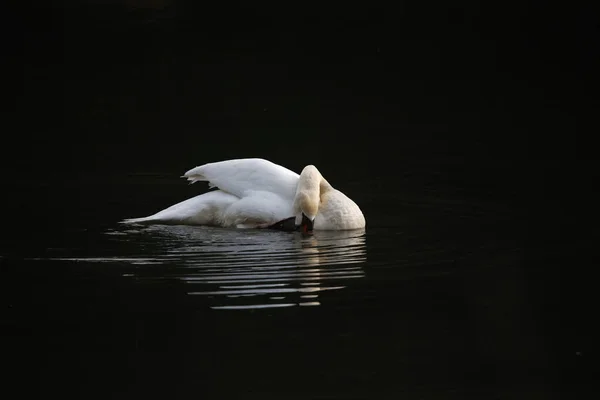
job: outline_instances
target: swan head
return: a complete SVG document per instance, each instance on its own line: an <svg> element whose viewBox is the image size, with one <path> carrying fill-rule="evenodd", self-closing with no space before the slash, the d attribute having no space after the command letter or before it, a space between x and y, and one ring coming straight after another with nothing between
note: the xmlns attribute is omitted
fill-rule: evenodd
<svg viewBox="0 0 600 400"><path fill-rule="evenodd" d="M313 231L314 221L318 212L318 207L319 201L318 192L315 198L315 194L306 190L304 191L299 191L296 195L295 201L296 217L295 223L299 230L305 233Z"/></svg>
<svg viewBox="0 0 600 400"><path fill-rule="evenodd" d="M314 227L314 218L311 219L304 214L303 212L302 215L302 219L299 228L303 233L309 233L313 231Z"/></svg>
<svg viewBox="0 0 600 400"><path fill-rule="evenodd" d="M304 232L311 232L313 229L314 222L318 212L322 194L332 188L323 177L314 165L307 165L302 171L300 175L294 201L294 209L296 218L295 222L297 227Z"/></svg>

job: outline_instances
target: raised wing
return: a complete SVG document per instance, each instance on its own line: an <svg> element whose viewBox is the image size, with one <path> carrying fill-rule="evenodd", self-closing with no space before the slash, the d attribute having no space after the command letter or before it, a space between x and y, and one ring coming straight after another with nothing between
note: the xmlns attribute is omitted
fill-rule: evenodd
<svg viewBox="0 0 600 400"><path fill-rule="evenodd" d="M246 159L236 159L211 163L196 167L186 172L183 177L192 183L200 181L207 181L210 187L217 187L221 190L239 197L243 197L254 191L265 191L277 194L282 197L290 200L294 198L299 175L283 167L266 160L257 158L250 158Z"/></svg>

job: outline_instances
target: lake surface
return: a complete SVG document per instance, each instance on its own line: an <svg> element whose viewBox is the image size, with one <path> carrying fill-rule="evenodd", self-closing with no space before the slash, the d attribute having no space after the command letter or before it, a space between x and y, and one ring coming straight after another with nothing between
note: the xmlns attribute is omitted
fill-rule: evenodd
<svg viewBox="0 0 600 400"><path fill-rule="evenodd" d="M248 398L465 398L558 398L577 389L571 382L582 358L576 342L565 344L565 331L548 291L558 283L550 257L535 256L527 225L518 208L465 194L468 186L431 194L431 187L406 180L405 190L386 191L378 180L340 182L344 190L356 200L366 215L368 227L359 231L301 233L180 226L125 226L118 223L122 218L142 215L208 189L200 185L189 186L174 174L122 174L88 181L34 182L19 189L30 193L13 206L17 216L28 210L31 223L11 223L11 235L2 244L3 291L7 296L3 325L13 353L12 367L34 385L21 388L40 393L61 393L81 398L178 398L193 396L219 398L235 394ZM42 198L47 203L41 208L34 205Z"/></svg>

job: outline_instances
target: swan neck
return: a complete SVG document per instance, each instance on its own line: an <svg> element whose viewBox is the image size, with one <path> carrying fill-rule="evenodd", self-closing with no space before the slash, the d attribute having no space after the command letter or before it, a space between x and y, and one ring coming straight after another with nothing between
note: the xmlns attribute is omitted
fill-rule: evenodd
<svg viewBox="0 0 600 400"><path fill-rule="evenodd" d="M303 171L300 177L300 182L298 186L298 191L302 191L307 190L313 193L318 198L323 194L332 189L332 187L329 183L314 166L307 166Z"/></svg>
<svg viewBox="0 0 600 400"><path fill-rule="evenodd" d="M319 188L320 194L322 194L332 189L332 187L328 182L326 179L321 176L320 179Z"/></svg>

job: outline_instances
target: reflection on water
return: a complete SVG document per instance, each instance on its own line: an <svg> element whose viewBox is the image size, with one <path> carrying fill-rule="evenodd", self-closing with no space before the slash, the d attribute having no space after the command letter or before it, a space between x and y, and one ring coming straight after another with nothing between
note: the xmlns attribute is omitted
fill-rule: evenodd
<svg viewBox="0 0 600 400"><path fill-rule="evenodd" d="M336 232L316 232L310 236L294 233L260 230L234 230L218 228L181 226L151 226L142 228L107 232L111 239L137 245L136 256L118 257L114 256L100 257L59 258L63 260L98 262L118 262L138 266L122 275L140 281L174 279L185 284L187 295L202 296L213 309L240 309L321 305L321 293L341 290L353 279L364 277L363 265L367 256L364 230ZM157 269L152 266L165 266L169 269Z"/></svg>

